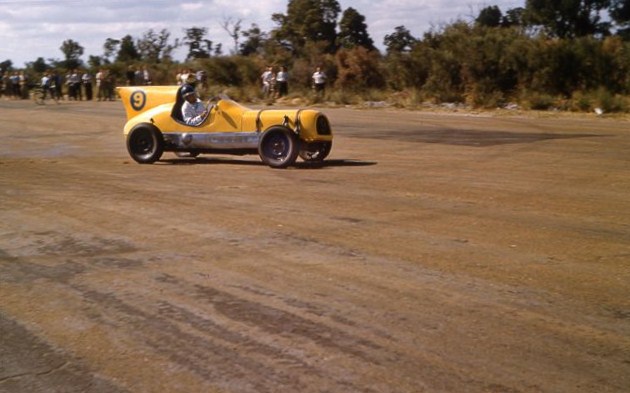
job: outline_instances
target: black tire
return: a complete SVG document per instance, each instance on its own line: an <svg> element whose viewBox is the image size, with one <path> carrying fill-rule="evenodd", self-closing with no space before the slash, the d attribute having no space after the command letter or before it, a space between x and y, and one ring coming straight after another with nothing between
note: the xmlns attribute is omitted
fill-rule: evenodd
<svg viewBox="0 0 630 393"><path fill-rule="evenodd" d="M164 142L161 132L154 126L151 124L143 123L135 126L130 132L127 138L127 148L130 155L136 162L143 164L151 164L159 160L163 154Z"/></svg>
<svg viewBox="0 0 630 393"><path fill-rule="evenodd" d="M331 150L332 146L332 142L314 142L308 144L304 143L300 146L299 153L299 157L306 162L322 162L329 154Z"/></svg>
<svg viewBox="0 0 630 393"><path fill-rule="evenodd" d="M271 128L264 132L260 140L258 148L259 154L263 162L273 168L285 168L295 163L299 151L298 140L294 132L284 127L277 126Z"/></svg>

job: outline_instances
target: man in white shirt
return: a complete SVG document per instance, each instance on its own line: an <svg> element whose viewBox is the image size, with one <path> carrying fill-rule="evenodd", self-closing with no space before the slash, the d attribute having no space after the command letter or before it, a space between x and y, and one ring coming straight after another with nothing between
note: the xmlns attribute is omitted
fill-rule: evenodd
<svg viewBox="0 0 630 393"><path fill-rule="evenodd" d="M272 90L272 86L274 82L275 78L275 76L273 72L273 68L272 66L268 66L266 70L261 76L262 86L262 90L263 98L267 98L270 94Z"/></svg>
<svg viewBox="0 0 630 393"><path fill-rule="evenodd" d="M326 79L326 77L325 73L321 70L321 67L317 67L315 72L313 73L312 77L313 83L313 87L316 93L319 94L323 94L325 87Z"/></svg>
<svg viewBox="0 0 630 393"><path fill-rule="evenodd" d="M40 83L42 90L43 94L42 95L42 99L46 99L47 93L48 95L49 91L52 98L54 93L50 92L50 83L51 79L48 72L45 72L42 78Z"/></svg>
<svg viewBox="0 0 630 393"><path fill-rule="evenodd" d="M182 116L183 120L187 125L196 126L200 125L207 117L209 110L204 107L204 105L198 97L193 86L187 84L182 87L181 92L184 102L182 105Z"/></svg>
<svg viewBox="0 0 630 393"><path fill-rule="evenodd" d="M99 70L95 75L96 91L96 96L98 101L101 101L101 99L104 95L102 89L102 82L104 75L103 71L104 70L100 69Z"/></svg>
<svg viewBox="0 0 630 393"><path fill-rule="evenodd" d="M143 68L143 81L144 85L151 85L152 83L151 77L147 67L145 65Z"/></svg>

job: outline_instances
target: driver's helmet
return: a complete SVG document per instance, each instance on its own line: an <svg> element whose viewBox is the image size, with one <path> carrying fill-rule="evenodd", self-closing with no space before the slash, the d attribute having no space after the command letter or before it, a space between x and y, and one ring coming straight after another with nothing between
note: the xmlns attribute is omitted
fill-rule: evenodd
<svg viewBox="0 0 630 393"><path fill-rule="evenodd" d="M193 86L186 84L181 89L181 96L184 98L192 94L195 94L195 89Z"/></svg>

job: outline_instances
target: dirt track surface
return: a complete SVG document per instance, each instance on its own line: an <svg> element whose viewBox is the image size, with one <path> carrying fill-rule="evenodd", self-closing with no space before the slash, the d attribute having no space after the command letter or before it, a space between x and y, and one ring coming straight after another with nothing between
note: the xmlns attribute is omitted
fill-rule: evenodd
<svg viewBox="0 0 630 393"><path fill-rule="evenodd" d="M630 392L630 121L590 117L483 116L378 110L325 109L336 132L332 155L324 166L273 170L261 164L258 157L204 156L198 160L178 159L168 153L156 165L138 165L127 156L122 135L124 112L120 102L36 106L29 102L1 101L0 114L0 392Z"/></svg>

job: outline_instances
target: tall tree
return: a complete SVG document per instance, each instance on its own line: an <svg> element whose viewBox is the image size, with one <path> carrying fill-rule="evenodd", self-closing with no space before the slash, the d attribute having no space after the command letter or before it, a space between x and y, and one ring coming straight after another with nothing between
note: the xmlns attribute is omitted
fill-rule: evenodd
<svg viewBox="0 0 630 393"><path fill-rule="evenodd" d="M65 64L64 64L67 69L73 69L79 67L81 64L80 56L84 54L84 49L78 42L68 39L63 42L60 49L64 55L65 59Z"/></svg>
<svg viewBox="0 0 630 393"><path fill-rule="evenodd" d="M12 61L8 59L0 63L0 72L2 72L13 69L12 68Z"/></svg>
<svg viewBox="0 0 630 393"><path fill-rule="evenodd" d="M120 46L117 56L116 60L122 62L127 62L139 60L140 56L137 49L132 36L130 35L126 35L121 39Z"/></svg>
<svg viewBox="0 0 630 393"><path fill-rule="evenodd" d="M93 69L95 69L101 67L103 59L101 57L97 56L90 55L88 61L88 65Z"/></svg>
<svg viewBox="0 0 630 393"><path fill-rule="evenodd" d="M107 38L103 46L104 52L102 57L103 57L105 63L110 63L111 59L114 55L114 54L118 52L118 48L120 44L120 40L115 39L111 38Z"/></svg>
<svg viewBox="0 0 630 393"><path fill-rule="evenodd" d="M503 17L502 22L502 26L505 27L519 26L523 26L523 21L524 7L516 7L507 11Z"/></svg>
<svg viewBox="0 0 630 393"><path fill-rule="evenodd" d="M239 41L241 29L241 24L242 20L238 19L235 23L230 16L230 18L224 18L221 24L222 27L228 34L232 39L234 43L234 48L232 54L237 54L239 47Z"/></svg>
<svg viewBox="0 0 630 393"><path fill-rule="evenodd" d="M314 44L323 43L324 50L329 53L333 53L336 49L336 31L337 19L341 9L337 0L289 0L286 14L272 14L272 20L279 26L272 31L273 38L283 43L292 49L293 53L302 53L308 43Z"/></svg>
<svg viewBox="0 0 630 393"><path fill-rule="evenodd" d="M396 27L394 32L391 34L385 35L384 40L384 44L386 47L387 53L394 53L409 52L413 46L418 40L412 36L410 32L405 26L401 25Z"/></svg>
<svg viewBox="0 0 630 393"><path fill-rule="evenodd" d="M375 49L373 41L370 37L367 30L367 26L365 22L365 17L352 7L350 7L343 12L341 20L339 24L339 34L337 38L337 42L340 47L347 48L352 48L357 46L361 46L369 50Z"/></svg>
<svg viewBox="0 0 630 393"><path fill-rule="evenodd" d="M13 62L10 60L8 59L0 63L0 74L1 74L6 71L14 69L13 68Z"/></svg>
<svg viewBox="0 0 630 393"><path fill-rule="evenodd" d="M610 0L526 0L524 19L528 25L541 27L549 35L561 38L572 38L600 34L604 35L608 34L610 26L609 22L603 22L600 13L610 6Z"/></svg>
<svg viewBox="0 0 630 393"><path fill-rule="evenodd" d="M611 10L610 14L614 21L619 24L626 24L630 23L630 0L612 0L611 5Z"/></svg>
<svg viewBox="0 0 630 393"><path fill-rule="evenodd" d="M193 27L185 30L185 36L183 40L183 43L188 46L189 50L187 56L187 60L199 58L209 58L212 51L212 41L206 39L207 29L199 27Z"/></svg>
<svg viewBox="0 0 630 393"><path fill-rule="evenodd" d="M159 63L164 57L170 57L171 52L178 46L178 42L176 39L175 44L168 44L170 33L167 29L163 29L158 33L154 32L152 28L143 34L142 38L138 40L137 45L140 57L144 60L153 63Z"/></svg>
<svg viewBox="0 0 630 393"><path fill-rule="evenodd" d="M491 27L496 27L500 26L503 16L501 11L498 6L488 6L482 9L479 14L475 21L475 23L482 26Z"/></svg>
<svg viewBox="0 0 630 393"><path fill-rule="evenodd" d="M38 57L31 65L31 67L34 71L38 73L42 73L46 71L49 67L46 63L44 59L42 57Z"/></svg>
<svg viewBox="0 0 630 393"><path fill-rule="evenodd" d="M240 44L240 55L247 56L258 53L263 47L265 42L268 38L268 34L261 30L257 24L252 24L250 29L242 32L242 35L246 40Z"/></svg>
<svg viewBox="0 0 630 393"><path fill-rule="evenodd" d="M611 18L617 23L618 29L618 34L625 40L630 41L630 0L612 0L612 4L610 14Z"/></svg>
<svg viewBox="0 0 630 393"><path fill-rule="evenodd" d="M335 56L336 64L338 71L337 79L335 83L335 87L357 91L368 88L376 87L377 88L383 87L384 83L383 77L379 68L380 56L378 52L369 50L363 46L356 46L348 49L343 48L338 51Z"/></svg>

